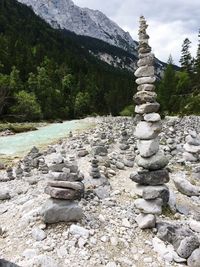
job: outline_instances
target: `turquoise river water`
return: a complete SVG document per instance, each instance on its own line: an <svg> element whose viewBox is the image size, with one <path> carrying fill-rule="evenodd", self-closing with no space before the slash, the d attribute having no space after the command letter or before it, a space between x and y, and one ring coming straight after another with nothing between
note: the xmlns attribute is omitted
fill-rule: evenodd
<svg viewBox="0 0 200 267"><path fill-rule="evenodd" d="M41 127L37 130L4 137L0 137L0 156L7 156L9 157L22 155L30 150L33 146L42 147L46 146L62 138L67 137L70 131L80 130L88 128L92 124L83 120L74 120L72 121L68 121L61 123L56 123Z"/></svg>

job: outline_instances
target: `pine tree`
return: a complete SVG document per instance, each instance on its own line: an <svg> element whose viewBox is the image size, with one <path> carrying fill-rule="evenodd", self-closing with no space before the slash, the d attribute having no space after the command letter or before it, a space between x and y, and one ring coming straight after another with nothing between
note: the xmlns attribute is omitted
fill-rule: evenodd
<svg viewBox="0 0 200 267"><path fill-rule="evenodd" d="M193 60L191 55L190 50L191 41L187 38L186 38L183 43L181 53L182 54L180 60L182 70L183 70L189 73L192 73L193 67Z"/></svg>
<svg viewBox="0 0 200 267"><path fill-rule="evenodd" d="M168 60L168 64L165 70L163 78L159 85L158 90L159 97L161 105L161 109L164 113L168 113L169 114L172 112L173 108L172 101L172 97L176 92L176 74L173 65L173 60L171 55L170 55Z"/></svg>
<svg viewBox="0 0 200 267"><path fill-rule="evenodd" d="M197 55L195 59L194 68L194 74L195 72L194 81L194 89L199 88L200 91L200 29L199 31L198 38L198 42Z"/></svg>

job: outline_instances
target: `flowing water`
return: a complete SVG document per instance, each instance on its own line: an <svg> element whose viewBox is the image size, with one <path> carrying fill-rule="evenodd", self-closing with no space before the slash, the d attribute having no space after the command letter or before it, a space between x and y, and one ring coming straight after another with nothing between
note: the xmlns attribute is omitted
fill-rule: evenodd
<svg viewBox="0 0 200 267"><path fill-rule="evenodd" d="M6 157L19 156L24 154L30 150L33 146L42 147L46 146L56 141L61 138L67 137L70 131L85 129L92 125L90 122L85 120L75 120L71 121L67 121L62 123L56 123L41 127L37 130L4 137L0 137L0 157Z"/></svg>

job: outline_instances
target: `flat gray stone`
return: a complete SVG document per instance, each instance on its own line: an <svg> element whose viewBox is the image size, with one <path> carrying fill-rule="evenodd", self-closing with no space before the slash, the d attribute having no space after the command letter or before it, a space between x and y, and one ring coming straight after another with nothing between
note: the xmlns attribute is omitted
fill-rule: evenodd
<svg viewBox="0 0 200 267"><path fill-rule="evenodd" d="M151 200L137 199L136 199L134 203L135 207L141 211L142 213L149 214L153 214L158 215L162 214L162 199Z"/></svg>
<svg viewBox="0 0 200 267"><path fill-rule="evenodd" d="M150 82L150 84L155 82L156 81L156 77L154 76L150 77L146 77L138 78L137 77L136 82L138 85L145 84L149 84Z"/></svg>
<svg viewBox="0 0 200 267"><path fill-rule="evenodd" d="M147 66L142 66L137 69L134 74L136 77L145 77L154 76L154 71L155 73L154 68L154 66L150 66L146 65Z"/></svg>
<svg viewBox="0 0 200 267"><path fill-rule="evenodd" d="M197 145L191 145L187 143L187 144L184 145L184 148L187 152L192 153L199 153L200 151L200 145L195 146Z"/></svg>
<svg viewBox="0 0 200 267"><path fill-rule="evenodd" d="M7 189L0 189L0 200L6 200L11 198L9 192L9 190Z"/></svg>
<svg viewBox="0 0 200 267"><path fill-rule="evenodd" d="M160 198L163 200L163 203L167 203L169 200L169 190L167 186L163 185L161 186L147 186L143 189L143 193L142 196L145 200L149 200L153 199Z"/></svg>
<svg viewBox="0 0 200 267"><path fill-rule="evenodd" d="M155 89L155 85L151 84L141 84L143 85L139 85L137 88L138 91L154 91Z"/></svg>
<svg viewBox="0 0 200 267"><path fill-rule="evenodd" d="M200 196L200 187L198 186L193 185L184 177L183 177L176 175L173 179L175 185L178 190L179 191L184 194L188 196Z"/></svg>
<svg viewBox="0 0 200 267"><path fill-rule="evenodd" d="M157 112L159 110L160 106L160 104L156 102L152 103L149 103L138 105L135 106L135 112L139 114L152 113Z"/></svg>
<svg viewBox="0 0 200 267"><path fill-rule="evenodd" d="M145 114L144 116L144 120L148 122L157 122L161 120L161 118L159 114L157 113L148 113L150 114Z"/></svg>
<svg viewBox="0 0 200 267"><path fill-rule="evenodd" d="M168 164L168 160L161 150L160 152L159 152L151 157L147 158L144 158L139 155L136 158L136 162L139 167L143 167L144 169L153 170L159 170L164 168Z"/></svg>
<svg viewBox="0 0 200 267"><path fill-rule="evenodd" d="M32 236L36 241L40 241L44 240L47 236L45 232L41 229L37 227L34 227L32 230Z"/></svg>
<svg viewBox="0 0 200 267"><path fill-rule="evenodd" d="M152 123L150 122L140 121L137 125L135 129L134 136L139 139L144 140L149 140L157 138L157 137L161 130L161 124L158 122Z"/></svg>
<svg viewBox="0 0 200 267"><path fill-rule="evenodd" d="M63 200L58 200L50 198L51 199L48 199L43 207L42 212L43 219L45 223L49 223L68 222L75 222L80 220L83 216L83 214L82 209L78 206L76 202Z"/></svg>
<svg viewBox="0 0 200 267"><path fill-rule="evenodd" d="M72 200L81 199L84 193L84 187L80 190L76 190L69 188L62 188L47 186L45 189L45 193L50 195L52 198L68 200Z"/></svg>
<svg viewBox="0 0 200 267"><path fill-rule="evenodd" d="M151 171L142 172L136 173L138 172L133 173L130 175L130 179L139 184L144 185L161 185L169 182L169 172L165 169L161 169L163 170Z"/></svg>
<svg viewBox="0 0 200 267"><path fill-rule="evenodd" d="M136 104L141 105L139 104L143 104L147 102L154 103L156 100L157 94L155 92L151 91L138 91L134 96L133 98Z"/></svg>
<svg viewBox="0 0 200 267"><path fill-rule="evenodd" d="M187 261L188 266L191 267L200 267L200 248L196 249L195 249L190 256Z"/></svg>
<svg viewBox="0 0 200 267"><path fill-rule="evenodd" d="M191 237L187 237L182 240L177 250L178 255L183 258L187 259L192 253L192 252L200 246L200 244L199 240L197 236L189 236Z"/></svg>
<svg viewBox="0 0 200 267"><path fill-rule="evenodd" d="M140 214L135 218L137 219L135 219L140 229L147 229L154 228L156 223L156 219L155 215L151 214Z"/></svg>
<svg viewBox="0 0 200 267"><path fill-rule="evenodd" d="M139 59L137 63L138 67L145 66L145 65L152 66L154 62L154 55L153 54L149 54L149 55L143 58Z"/></svg>
<svg viewBox="0 0 200 267"><path fill-rule="evenodd" d="M159 141L156 137L155 139L147 140L138 140L137 145L140 155L141 156L147 158L153 156L155 154L159 151Z"/></svg>

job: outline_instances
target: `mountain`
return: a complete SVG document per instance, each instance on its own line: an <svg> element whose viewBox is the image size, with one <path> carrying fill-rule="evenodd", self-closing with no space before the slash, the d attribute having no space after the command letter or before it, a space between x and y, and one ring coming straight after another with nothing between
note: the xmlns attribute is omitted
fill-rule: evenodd
<svg viewBox="0 0 200 267"><path fill-rule="evenodd" d="M75 35L75 33L58 29L54 29L46 22L33 12L31 8L14 0L0 0L0 115L2 119L11 115L19 115L23 118L26 113L26 120L33 118L32 113L30 116L30 107L34 107L37 117L40 112L42 119L53 119L57 118L68 119L75 118L94 113L101 114L106 114L110 113L117 115L126 106L132 103L132 96L136 88L133 74L125 69L116 68L98 59L93 53L103 51L113 55L117 54L122 57L128 56L128 52L105 42L91 37ZM31 102L38 102L34 105L27 106L27 99ZM20 110L16 104L20 101ZM93 48L94 52L88 51Z"/></svg>
<svg viewBox="0 0 200 267"><path fill-rule="evenodd" d="M71 35L75 32L74 38L76 38L83 47L86 47L91 54L112 66L128 70L132 72L136 69L136 64L138 56L137 49L138 43L132 39L129 33L120 28L116 23L111 20L101 12L97 10L92 10L88 8L81 8L77 6L70 0L18 0L18 1L31 7L37 15L38 15L51 25L53 28L63 30L67 36ZM155 61L156 74L159 78L166 64L157 59Z"/></svg>
<svg viewBox="0 0 200 267"><path fill-rule="evenodd" d="M111 20L101 12L97 10L92 10L88 8L81 8L77 6L70 0L50 0L52 1L44 0L19 0L20 2L32 7L35 13L41 17L46 21L53 27L59 29L65 29L73 32L79 35L88 36L98 39L102 40L112 45L114 45L134 54L136 54L136 50L137 44L131 37L129 33L121 29L116 23Z"/></svg>

